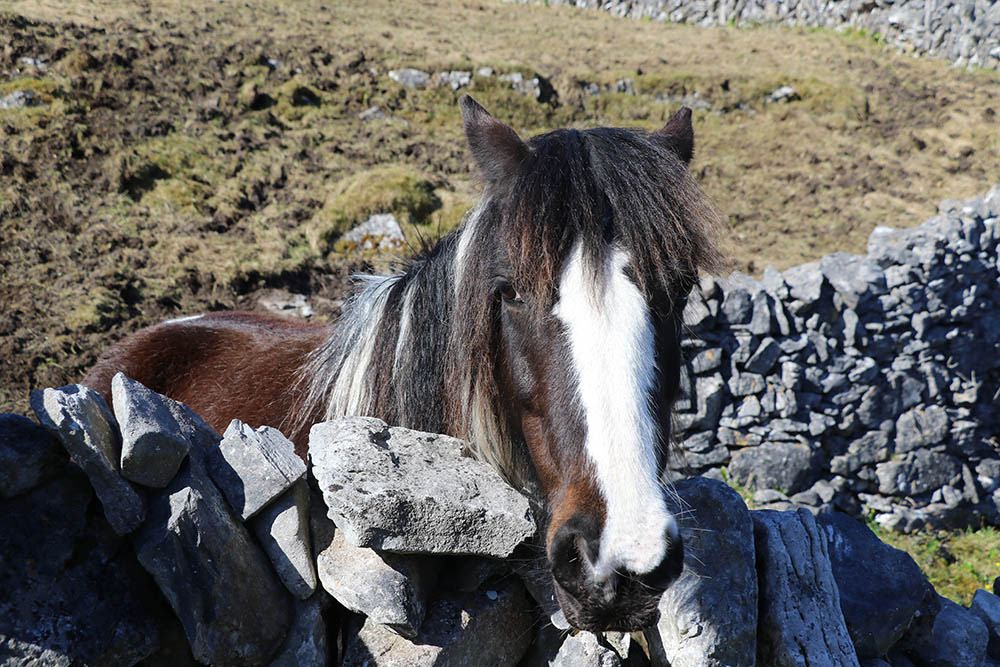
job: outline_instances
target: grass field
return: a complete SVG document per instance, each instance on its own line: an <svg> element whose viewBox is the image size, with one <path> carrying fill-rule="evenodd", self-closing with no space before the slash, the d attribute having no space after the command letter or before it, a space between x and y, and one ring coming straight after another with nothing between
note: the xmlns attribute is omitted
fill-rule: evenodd
<svg viewBox="0 0 1000 667"><path fill-rule="evenodd" d="M916 561L940 594L968 606L977 588L992 591L993 581L1000 576L1000 531L991 527L954 533L919 533L907 535L881 530L875 525L869 525L882 540L909 553Z"/></svg>
<svg viewBox="0 0 1000 667"><path fill-rule="evenodd" d="M1000 73L954 70L943 63L896 54L864 34L801 29L701 28L616 19L604 13L508 4L492 0L339 2L36 0L0 1L0 95L30 89L43 105L0 113L0 410L24 411L29 388L70 383L116 338L165 317L223 308L253 307L261 289L278 287L311 295L321 319L334 315L349 272L370 265L370 259L339 248L338 234L373 212L394 211L405 224L411 246L432 240L455 225L478 193L461 135L456 99L466 91L527 136L559 126L628 125L654 129L682 104L696 105L697 156L692 167L727 222L725 244L732 266L757 274L769 263L783 268L836 250L863 251L867 235L875 225L912 226L933 214L940 199L973 196L1000 180ZM474 77L468 91L435 86L413 91L390 80L387 71L400 66L436 71L493 68L495 77ZM498 77L510 73L545 77L555 94L544 103L520 93ZM767 103L767 95L783 85L796 89L791 102ZM981 537L996 549L995 532ZM361 116L375 106L381 115Z"/></svg>

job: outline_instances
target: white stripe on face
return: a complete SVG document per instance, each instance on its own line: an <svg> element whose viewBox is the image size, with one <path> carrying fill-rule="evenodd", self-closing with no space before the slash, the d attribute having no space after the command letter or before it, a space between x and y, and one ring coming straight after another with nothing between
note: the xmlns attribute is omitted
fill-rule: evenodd
<svg viewBox="0 0 1000 667"><path fill-rule="evenodd" d="M677 537L676 521L668 509L660 487L656 451L659 432L650 401L656 383L655 332L644 296L624 273L629 255L616 247L601 270L596 291L583 259L582 246L578 243L563 266L558 301L553 312L564 325L578 382L579 396L584 410L586 430L585 449L592 462L608 509L594 575L600 581L621 568L635 574L645 574L658 567L666 555L670 540Z"/></svg>

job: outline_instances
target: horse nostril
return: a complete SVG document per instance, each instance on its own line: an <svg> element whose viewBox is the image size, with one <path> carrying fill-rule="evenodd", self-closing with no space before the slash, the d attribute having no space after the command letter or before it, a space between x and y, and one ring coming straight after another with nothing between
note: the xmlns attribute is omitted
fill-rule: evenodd
<svg viewBox="0 0 1000 667"><path fill-rule="evenodd" d="M592 578L594 561L597 556L597 544L600 532L591 525L591 521L581 518L574 518L563 524L556 532L549 545L549 559L553 577L563 588L575 595L581 595L585 590L585 583Z"/></svg>

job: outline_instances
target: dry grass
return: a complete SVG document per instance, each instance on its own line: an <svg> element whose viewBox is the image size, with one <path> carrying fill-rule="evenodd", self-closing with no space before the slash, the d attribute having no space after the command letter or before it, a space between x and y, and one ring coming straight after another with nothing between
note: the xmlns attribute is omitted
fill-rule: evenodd
<svg viewBox="0 0 1000 667"><path fill-rule="evenodd" d="M655 128L685 100L707 100L712 108L695 112L698 147L694 170L728 221L728 247L734 266L756 273L769 263L784 267L836 250L861 251L874 225L914 226L933 213L939 199L975 196L1000 180L1000 74L953 70L943 63L901 56L862 34L800 29L701 28L622 20L597 12L507 4L493 0L373 0L368 2L203 0L0 0L0 30L10 42L0 45L0 93L29 88L49 104L0 116L0 410L23 409L29 387L72 382L110 341L167 315L248 305L260 287L281 286L336 298L354 261L328 252L339 231L366 214L385 207L400 214L415 246L453 227L478 194L461 136L456 93L446 88L405 90L386 77L392 67L538 72L553 82L559 103L541 104L492 79L476 78L470 92L526 136L559 126L628 125ZM948 536L886 537L914 555L942 592L962 601L997 573L997 531ZM801 99L783 104L765 104L766 95L781 85L793 85ZM17 73L23 55L50 57L47 72ZM375 104L389 116L365 123L357 115ZM631 79L636 94L607 92L620 79ZM316 104L295 104L295 93L306 87ZM582 87L592 82L606 90L593 98Z"/></svg>

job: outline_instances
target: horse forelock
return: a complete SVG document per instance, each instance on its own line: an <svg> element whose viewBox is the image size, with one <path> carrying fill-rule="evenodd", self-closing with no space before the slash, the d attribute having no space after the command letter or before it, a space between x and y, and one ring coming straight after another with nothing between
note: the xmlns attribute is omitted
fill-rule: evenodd
<svg viewBox="0 0 1000 667"><path fill-rule="evenodd" d="M719 219L684 164L671 150L649 134L636 130L613 128L585 130L558 130L530 140L531 152L509 184L502 185L491 214L503 217L495 232L506 247L519 288L533 293L542 301L552 302L560 272L579 243L594 287L613 247L629 254L631 275L646 296L655 291L674 296L689 289L701 271L717 269L722 259L714 241Z"/></svg>

